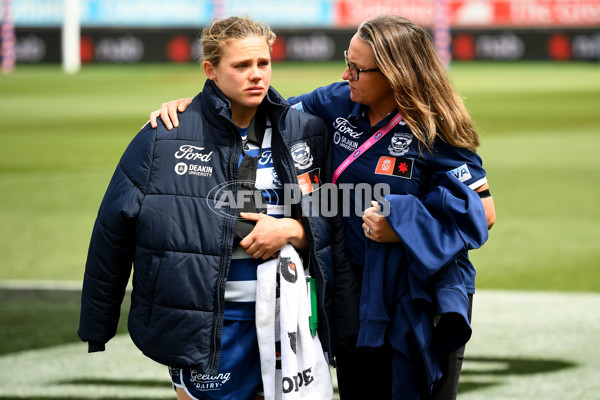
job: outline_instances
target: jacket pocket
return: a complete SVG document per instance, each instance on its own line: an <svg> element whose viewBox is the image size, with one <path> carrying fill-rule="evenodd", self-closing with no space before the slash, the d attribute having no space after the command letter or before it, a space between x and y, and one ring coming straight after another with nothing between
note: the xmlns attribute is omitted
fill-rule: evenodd
<svg viewBox="0 0 600 400"><path fill-rule="evenodd" d="M133 278L134 289L132 299L132 315L137 321L147 327L151 321L155 290L157 280L163 261L163 257L147 253L148 261L138 264L146 266L140 269L134 268L134 280Z"/></svg>

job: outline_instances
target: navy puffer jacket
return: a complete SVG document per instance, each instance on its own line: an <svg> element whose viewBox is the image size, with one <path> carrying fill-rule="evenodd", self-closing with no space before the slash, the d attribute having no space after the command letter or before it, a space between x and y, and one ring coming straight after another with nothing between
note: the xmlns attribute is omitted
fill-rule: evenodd
<svg viewBox="0 0 600 400"><path fill-rule="evenodd" d="M216 373L220 357L220 336L223 324L224 291L232 254L236 210L231 207L214 208L215 189L233 188L238 174L238 162L242 147L240 136L229 116L230 104L213 82L207 79L204 89L179 117L180 126L169 132L161 123L155 130L147 124L132 141L119 162L102 202L93 230L84 276L79 333L81 340L89 342L89 351L103 351L105 344L115 335L122 302L133 265L133 287L128 325L130 336L144 354L157 362L175 367L195 367L207 373ZM295 183L308 172L320 174L316 178L326 182L330 180L328 131L323 120L291 108L272 87L261 104L272 124L272 149L275 169L282 183ZM328 312L332 273L331 223L322 216L303 214L301 204L294 204L293 209L301 218L309 241L308 264L318 284L320 325L319 334L327 352L331 337ZM301 196L303 203L319 195L318 190ZM299 150L293 157L290 148Z"/></svg>

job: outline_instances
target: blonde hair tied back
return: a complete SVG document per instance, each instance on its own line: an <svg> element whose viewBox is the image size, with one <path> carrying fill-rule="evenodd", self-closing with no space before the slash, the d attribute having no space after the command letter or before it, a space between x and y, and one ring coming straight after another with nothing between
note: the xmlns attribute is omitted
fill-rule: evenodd
<svg viewBox="0 0 600 400"><path fill-rule="evenodd" d="M203 52L202 61L207 61L217 67L222 57L225 47L230 40L238 40L250 37L264 37L270 49L277 38L275 34L269 26L255 21L246 16L241 17L233 17L217 20L203 30L201 40Z"/></svg>

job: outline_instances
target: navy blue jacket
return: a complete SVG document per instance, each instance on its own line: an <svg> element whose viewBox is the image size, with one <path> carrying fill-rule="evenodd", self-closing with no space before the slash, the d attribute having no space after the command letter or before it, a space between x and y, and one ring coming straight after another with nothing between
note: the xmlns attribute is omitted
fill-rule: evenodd
<svg viewBox="0 0 600 400"><path fill-rule="evenodd" d="M360 327L357 346L377 347L386 342L409 359L418 358L420 367L416 372L413 364L406 365L406 381L398 384L407 392L418 393L417 382L422 381L430 392L438 382L442 375L438 359L462 346L470 339L471 330L468 318L469 301L464 279L458 264L460 257L466 256L468 250L477 248L484 244L488 237L487 223L482 203L477 193L456 179L452 173L447 173L430 192L420 199L412 195L390 195L385 197L390 203L387 209L393 211L385 218L402 242L398 245L383 244L372 241L368 242L361 294L360 315Z"/></svg>
<svg viewBox="0 0 600 400"><path fill-rule="evenodd" d="M103 351L105 344L115 335L122 302L133 265L133 287L128 327L132 340L144 354L157 362L175 367L195 367L207 373L216 373L220 357L220 336L223 324L224 292L233 246L236 208L217 202L220 190L235 189L238 176L238 162L242 148L241 138L230 117L230 103L211 80L207 80L203 90L180 116L180 126L170 132L161 123L155 130L147 124L132 141L119 162L102 202L93 230L84 276L79 333L81 340L88 342L90 351ZM330 180L329 132L321 119L291 108L272 87L261 105L272 124L272 148L274 166L281 183L295 183L308 172L319 175L319 180ZM319 290L320 337L327 352L329 344L328 308L332 274L331 224L325 217L304 214L296 192L289 196L296 216L300 215L309 242L308 263ZM312 192L301 196L303 203L319 193ZM300 157L291 154L290 147L300 149Z"/></svg>

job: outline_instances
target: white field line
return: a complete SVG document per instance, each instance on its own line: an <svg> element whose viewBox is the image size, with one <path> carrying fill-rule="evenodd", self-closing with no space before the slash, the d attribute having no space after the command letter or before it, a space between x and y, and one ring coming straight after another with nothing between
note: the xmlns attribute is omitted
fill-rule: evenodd
<svg viewBox="0 0 600 400"><path fill-rule="evenodd" d="M21 352L0 357L0 400L4 397L13 397L34 398L41 397L50 399L55 398L92 399L96 398L111 399L143 398L154 399L175 399L174 391L171 387L167 368L153 362L142 355L135 347L127 335L119 335L108 343L106 352L88 354L86 343L78 343L41 350Z"/></svg>
<svg viewBox="0 0 600 400"><path fill-rule="evenodd" d="M600 294L493 291L480 290L474 297L473 336L467 346L466 359L461 380L462 386L473 389L459 393L459 400L528 400L533 399L556 400L597 400L600 387L597 377L600 370ZM0 357L0 397L47 398L67 397L81 399L105 398L124 399L132 398L175 399L166 368L144 357L135 347L127 335L121 335L109 341L106 352L89 354L85 343L77 343L40 350L20 352ZM544 372L543 367L553 363L563 363L571 367ZM524 371L519 366L532 366Z"/></svg>
<svg viewBox="0 0 600 400"><path fill-rule="evenodd" d="M82 281L63 281L41 280L0 280L0 289L5 290L51 290L80 291L82 288Z"/></svg>
<svg viewBox="0 0 600 400"><path fill-rule="evenodd" d="M0 280L0 290L51 290L74 291L81 291L82 287L82 281L50 280ZM131 283L129 283L127 290L131 290Z"/></svg>

